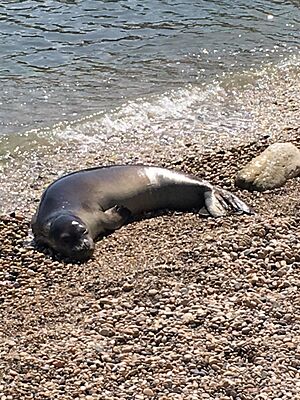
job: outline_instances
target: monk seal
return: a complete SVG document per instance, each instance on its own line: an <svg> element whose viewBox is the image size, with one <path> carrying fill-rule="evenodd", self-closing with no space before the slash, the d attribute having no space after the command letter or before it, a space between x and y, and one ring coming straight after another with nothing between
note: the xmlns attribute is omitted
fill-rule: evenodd
<svg viewBox="0 0 300 400"><path fill-rule="evenodd" d="M92 255L94 248L94 239L107 232L116 230L126 223L130 216L138 215L144 212L165 209L183 211L198 209L200 214L209 216L218 217L231 213L240 213L253 214L252 210L237 197L228 191L213 187L211 184L194 176L160 167L137 165L118 165L112 166L91 168L74 172L62 177L50 184L43 194L36 212L32 219L32 230L36 241L48 245L66 258L76 261L84 261Z"/></svg>

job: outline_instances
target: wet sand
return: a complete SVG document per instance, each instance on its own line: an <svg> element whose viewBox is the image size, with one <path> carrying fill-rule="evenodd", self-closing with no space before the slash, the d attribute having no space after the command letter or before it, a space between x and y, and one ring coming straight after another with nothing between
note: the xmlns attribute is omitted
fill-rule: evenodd
<svg viewBox="0 0 300 400"><path fill-rule="evenodd" d="M171 399L216 399L223 400L242 399L300 399L300 300L299 296L300 238L299 230L300 216L300 177L289 181L285 187L261 194L237 191L233 186L233 178L237 170L276 139L262 137L254 141L223 149L201 152L193 145L187 145L181 154L169 155L160 158L160 164L202 176L213 183L234 191L256 211L255 216L232 216L220 219L203 219L192 213L165 213L127 225L97 243L94 258L82 265L65 263L29 246L28 239L30 210L17 212L17 218L4 215L0 221L1 283L0 382L1 400L28 399ZM300 126L290 124L276 138L288 139L300 147ZM32 187L30 198L37 198L42 180Z"/></svg>

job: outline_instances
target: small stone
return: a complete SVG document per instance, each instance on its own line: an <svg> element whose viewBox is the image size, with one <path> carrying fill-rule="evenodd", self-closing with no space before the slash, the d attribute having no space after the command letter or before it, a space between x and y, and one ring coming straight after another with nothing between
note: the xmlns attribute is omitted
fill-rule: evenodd
<svg viewBox="0 0 300 400"><path fill-rule="evenodd" d="M133 350L133 346L129 345L125 346L122 348L122 353L131 353Z"/></svg>
<svg viewBox="0 0 300 400"><path fill-rule="evenodd" d="M195 321L196 317L191 313L185 313L184 315L183 313L182 320L185 324L188 324L194 321Z"/></svg>
<svg viewBox="0 0 300 400"><path fill-rule="evenodd" d="M100 335L108 337L111 337L115 335L115 331L113 329L109 328L102 328L99 332Z"/></svg>
<svg viewBox="0 0 300 400"><path fill-rule="evenodd" d="M143 394L150 397L154 396L154 392L149 388L145 388L143 391Z"/></svg>
<svg viewBox="0 0 300 400"><path fill-rule="evenodd" d="M57 368L62 368L65 364L65 362L61 360L53 360L52 363L52 365L56 367Z"/></svg>
<svg viewBox="0 0 300 400"><path fill-rule="evenodd" d="M158 290L154 289L150 289L148 292L149 295L153 297L154 296L158 294Z"/></svg>
<svg viewBox="0 0 300 400"><path fill-rule="evenodd" d="M186 361L187 362L192 360L193 358L194 357L190 354L184 354L183 357L184 361Z"/></svg>
<svg viewBox="0 0 300 400"><path fill-rule="evenodd" d="M113 305L114 301L112 299L106 298L103 298L99 299L99 302L100 304Z"/></svg>
<svg viewBox="0 0 300 400"><path fill-rule="evenodd" d="M130 283L126 282L122 287L122 289L124 292L128 292L132 290L133 290L134 286L132 283Z"/></svg>

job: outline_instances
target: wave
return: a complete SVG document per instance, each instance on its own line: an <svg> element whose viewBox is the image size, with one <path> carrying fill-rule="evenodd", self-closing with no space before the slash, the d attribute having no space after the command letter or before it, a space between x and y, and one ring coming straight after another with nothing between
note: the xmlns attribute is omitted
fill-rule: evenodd
<svg viewBox="0 0 300 400"><path fill-rule="evenodd" d="M223 137L234 138L241 135L252 134L259 129L258 116L264 100L266 105L273 100L274 95L280 90L285 90L285 86L294 81L299 81L299 74L300 56L294 55L281 61L275 66L271 64L258 71L246 71L233 76L229 74L223 76L221 80L205 85L191 85L147 98L138 98L133 101L125 102L122 106L108 112L99 112L72 122L63 121L52 127L35 130L31 130L19 135L8 135L0 138L0 158L2 163L13 158L21 157L22 153L49 152L58 146L72 146L82 152L90 151L91 146L105 152L122 152L131 149L148 150L156 147L170 145L190 140L199 142L219 139Z"/></svg>

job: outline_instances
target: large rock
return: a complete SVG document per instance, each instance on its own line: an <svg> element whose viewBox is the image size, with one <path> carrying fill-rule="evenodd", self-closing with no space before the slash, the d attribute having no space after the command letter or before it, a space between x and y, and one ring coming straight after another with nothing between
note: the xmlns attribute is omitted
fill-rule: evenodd
<svg viewBox="0 0 300 400"><path fill-rule="evenodd" d="M236 176L235 181L236 186L241 188L250 190L263 191L275 188L280 187L290 178L297 177L300 173L300 151L296 146L291 143L276 143L271 145L263 152L258 156L251 160Z"/></svg>

